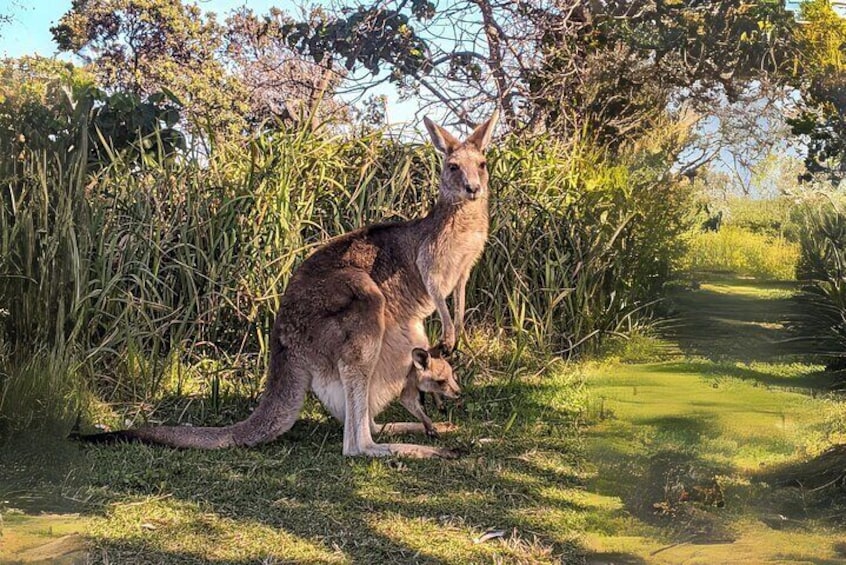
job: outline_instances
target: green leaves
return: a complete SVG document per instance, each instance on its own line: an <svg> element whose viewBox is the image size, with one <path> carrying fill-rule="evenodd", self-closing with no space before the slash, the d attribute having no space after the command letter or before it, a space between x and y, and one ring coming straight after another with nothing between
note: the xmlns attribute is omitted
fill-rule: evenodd
<svg viewBox="0 0 846 565"><path fill-rule="evenodd" d="M289 24L282 29L289 46L311 56L316 62L322 62L327 55L338 58L347 70L352 72L359 64L376 76L386 63L403 74L417 74L426 72L425 64L426 42L416 35L408 17L404 13L379 6L367 7L361 6L338 18L324 18L308 23ZM416 1L412 9L423 15L434 14L434 7L431 3ZM401 75L397 75L394 80L400 80Z"/></svg>
<svg viewBox="0 0 846 565"><path fill-rule="evenodd" d="M436 7L434 3L428 0L412 0L412 13L414 17L420 20L425 20L433 18L436 11Z"/></svg>
<svg viewBox="0 0 846 565"><path fill-rule="evenodd" d="M239 120L239 104L248 97L239 84L229 78L218 51L223 47L224 31L212 16L205 16L197 6L173 0L89 0L75 3L51 30L60 50L74 53L87 63L103 88L112 91L134 93L140 97L153 96L152 104L161 104L164 96L191 118L190 124L209 124L222 129ZM161 119L173 126L176 122L173 113Z"/></svg>
<svg viewBox="0 0 846 565"><path fill-rule="evenodd" d="M797 270L797 277L806 283L804 297L808 303L810 315L803 319L803 333L833 365L842 368L846 359L846 214L839 201L809 204L802 216L803 228L800 232L801 255Z"/></svg>
<svg viewBox="0 0 846 565"><path fill-rule="evenodd" d="M803 178L808 181L816 175L827 178L835 185L846 177L846 89L846 21L836 13L827 0L814 0L801 5L803 24L796 29L796 37L798 44L793 83L800 90L802 97L800 104L803 110L799 116L788 120L794 135L805 136L808 149L805 160L807 172Z"/></svg>

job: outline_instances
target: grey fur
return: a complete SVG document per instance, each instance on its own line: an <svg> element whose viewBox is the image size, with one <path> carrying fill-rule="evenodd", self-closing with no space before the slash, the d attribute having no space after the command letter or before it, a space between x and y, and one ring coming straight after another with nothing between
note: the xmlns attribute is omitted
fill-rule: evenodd
<svg viewBox="0 0 846 565"><path fill-rule="evenodd" d="M114 432L113 437L187 448L211 449L234 446L251 446L273 440L291 428L298 416L309 387L344 426L343 454L347 455L429 457L453 457L449 450L411 444L373 442L374 417L402 393L412 363L411 352L416 347L428 347L422 322L437 309L442 323L442 347L451 351L463 326L464 288L470 271L481 254L488 235L488 180L484 154L497 118L495 114L462 143L426 119L432 140L445 156L437 202L425 217L404 222L372 225L335 238L317 250L295 271L282 297L270 340L270 367L265 392L255 412L245 421L221 428L164 426ZM450 316L445 299L454 291L457 305L454 321ZM392 429L401 429L403 424L391 424Z"/></svg>
<svg viewBox="0 0 846 565"><path fill-rule="evenodd" d="M420 393L432 393L436 395L452 399L458 398L460 389L454 377L452 368L447 361L440 357L440 351L437 347L428 351L418 348L414 349L412 354L414 361L406 379L406 383L400 396L400 401L407 410L422 422L425 433L431 437L437 437L438 433L432 421L427 415L421 402ZM418 359L425 360L419 363Z"/></svg>

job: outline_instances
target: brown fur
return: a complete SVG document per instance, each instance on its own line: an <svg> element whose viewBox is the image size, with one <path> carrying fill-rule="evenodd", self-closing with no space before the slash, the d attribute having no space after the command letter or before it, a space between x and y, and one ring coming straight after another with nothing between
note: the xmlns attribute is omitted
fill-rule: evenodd
<svg viewBox="0 0 846 565"><path fill-rule="evenodd" d="M438 433L432 421L428 416L420 400L421 393L431 393L451 399L459 398L460 389L454 377L452 368L448 362L440 356L440 349L436 347L427 351L423 349L417 348L412 352L412 366L406 378L406 383L400 396L400 401L407 410L422 422L425 433L431 437L437 437Z"/></svg>
<svg viewBox="0 0 846 565"><path fill-rule="evenodd" d="M222 428L161 426L116 432L121 438L174 446L212 449L230 446L250 446L272 440L292 427L300 412L307 389L311 388L332 414L344 424L343 454L348 455L429 457L454 455L450 451L426 446L394 443L378 444L372 440L373 418L402 392L412 363L411 350L428 345L422 322L437 309L442 323L442 347L450 351L463 324L464 289L470 270L482 252L488 233L488 179L484 156L496 119L496 114L462 143L426 119L434 145L445 154L438 201L425 217L404 222L368 226L332 240L312 254L293 275L281 301L269 343L271 358L266 390L257 409L247 420ZM455 291L455 319L451 320L445 299Z"/></svg>

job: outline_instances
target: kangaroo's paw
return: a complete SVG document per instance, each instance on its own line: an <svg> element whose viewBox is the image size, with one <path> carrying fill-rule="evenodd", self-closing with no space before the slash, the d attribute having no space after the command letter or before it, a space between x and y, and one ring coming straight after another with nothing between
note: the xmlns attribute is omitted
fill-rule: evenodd
<svg viewBox="0 0 846 565"><path fill-rule="evenodd" d="M447 422L434 422L434 428L437 433L448 433L456 431L459 429L459 426L453 423Z"/></svg>
<svg viewBox="0 0 846 565"><path fill-rule="evenodd" d="M417 422L392 422L384 424L380 430L382 434L387 435L416 434L420 434L427 433L424 424Z"/></svg>
<svg viewBox="0 0 846 565"><path fill-rule="evenodd" d="M378 433L384 435L419 434L425 434L431 437L437 437L437 434L452 432L458 430L458 426L448 422L438 422L433 424L433 430L427 429L424 424L416 422L392 422L379 426Z"/></svg>

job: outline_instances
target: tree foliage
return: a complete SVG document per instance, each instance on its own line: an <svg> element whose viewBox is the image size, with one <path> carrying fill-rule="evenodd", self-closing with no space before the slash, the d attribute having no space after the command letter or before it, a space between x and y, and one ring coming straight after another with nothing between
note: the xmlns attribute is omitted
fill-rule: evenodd
<svg viewBox="0 0 846 565"><path fill-rule="evenodd" d="M349 107L336 96L341 91L365 93L382 83L393 83L401 94L444 109L455 122L471 124L497 106L503 109L505 128L519 134L546 132L563 139L586 136L612 152L643 136L681 108L690 107L719 127L690 140L699 147L685 170L692 171L735 145L751 155L771 153L773 140L765 137L791 104L788 89L801 93L802 113L791 120L792 131L808 140L808 174L824 173L838 180L846 169L846 140L843 49L846 27L827 0L808 1L802 9L803 25L797 25L781 0L607 0L530 0L500 3L489 0L410 0L393 3L369 1L335 10L313 9L297 19L276 8L262 15L243 7L221 22L195 5L171 0L74 0L71 9L52 30L60 49L81 55L106 90L131 92L142 98L166 88L182 101L186 118L205 135L225 129L236 133L261 127L350 120ZM371 104L367 115L378 116L379 104ZM756 159L739 157L743 168Z"/></svg>
<svg viewBox="0 0 846 565"><path fill-rule="evenodd" d="M185 137L176 127L181 118L178 100L170 93L154 93L144 99L131 92L108 93L96 87L92 74L71 64L40 57L24 57L19 59L8 59L0 62L0 132L0 150L11 155L23 155L28 151L56 151L59 147L77 146L81 130L86 132L88 161L94 168L110 161L116 153L131 162L145 157L166 158L186 147ZM14 176L16 171L6 171Z"/></svg>
<svg viewBox="0 0 846 565"><path fill-rule="evenodd" d="M166 88L182 100L187 121L199 133L207 136L224 131L238 133L277 118L286 123L302 121L308 115L318 122L329 117L344 116L342 105L333 100L333 91L341 77L330 68L302 57L280 34L280 28L291 24L291 20L280 10L274 9L263 17L246 8L239 9L220 24L213 13L204 13L199 6L176 0L74 0L71 8L51 30L60 50L74 53L83 59L102 85L112 90L130 92L143 98ZM317 104L323 98L330 100L325 105ZM310 111L322 106L322 114Z"/></svg>
<svg viewBox="0 0 846 565"><path fill-rule="evenodd" d="M60 50L74 53L83 59L102 85L114 90L127 91L144 98L167 87L183 102L189 121L212 129L237 125L239 117L246 111L242 88L226 70L218 55L224 41L224 30L212 14L204 14L198 6L171 0L74 0L71 8L51 30Z"/></svg>
<svg viewBox="0 0 846 565"><path fill-rule="evenodd" d="M365 70L372 75L366 85L390 80L406 93L446 107L460 122L473 123L474 117L487 114L493 104L502 107L508 129L516 131L548 130L567 137L588 131L603 145L614 147L654 126L678 94L704 104L712 103L715 90L736 99L750 81L759 81L782 68L791 53L791 17L777 0L673 1L669 2L565 0L496 3L489 0L455 0L433 4L428 2L368 3L314 20L292 23L282 29L293 46L320 62L334 56L348 71Z"/></svg>
<svg viewBox="0 0 846 565"><path fill-rule="evenodd" d="M614 144L623 139L636 137L655 124L673 102L686 101L698 110L708 114L722 97L729 102L739 98L751 81L763 81L781 68L791 49L789 31L792 21L779 2L738 0L715 2L682 1L668 2L610 2L584 10L582 20L553 21L545 35L542 63L532 76L532 93L548 127L565 132L588 126L603 143Z"/></svg>
<svg viewBox="0 0 846 565"><path fill-rule="evenodd" d="M794 83L802 92L802 112L790 121L794 133L801 136L807 141L806 172L803 178L808 180L816 174L824 175L836 183L846 178L846 21L837 14L828 0L812 0L802 5L801 13L803 23L796 33L799 48Z"/></svg>
<svg viewBox="0 0 846 565"><path fill-rule="evenodd" d="M294 21L284 12L275 8L265 15L259 15L247 8L241 8L227 18L225 34L225 57L239 84L244 88L249 109L247 118L250 123L257 124L273 119L280 119L291 125L310 121L315 129L321 122L347 119L348 107L333 95L344 77L329 58L317 62L301 55L288 39L288 30ZM322 12L314 11L311 18L320 18Z"/></svg>

